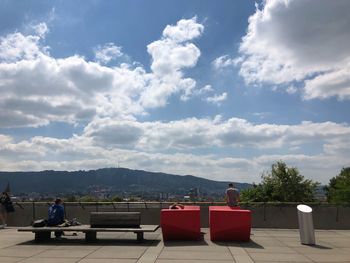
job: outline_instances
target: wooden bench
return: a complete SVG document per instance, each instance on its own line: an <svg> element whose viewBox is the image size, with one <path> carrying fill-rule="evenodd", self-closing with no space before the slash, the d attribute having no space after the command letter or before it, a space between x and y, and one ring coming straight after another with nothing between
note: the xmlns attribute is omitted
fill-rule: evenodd
<svg viewBox="0 0 350 263"><path fill-rule="evenodd" d="M85 233L85 238L87 242L91 242L96 241L97 237L97 232L134 232L137 236L137 240L140 242L144 240L144 232L155 232L159 227L159 225L140 225L140 212L91 212L90 222L91 226L87 225L76 226L62 227L57 226L47 227L24 227L18 228L18 231L23 232L33 232L35 235L35 241L44 241L50 239L51 235L51 232L59 231L70 232L81 232Z"/></svg>

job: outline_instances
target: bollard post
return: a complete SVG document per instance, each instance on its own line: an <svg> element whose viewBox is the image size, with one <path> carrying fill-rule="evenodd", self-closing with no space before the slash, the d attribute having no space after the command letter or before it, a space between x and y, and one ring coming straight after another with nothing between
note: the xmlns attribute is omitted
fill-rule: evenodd
<svg viewBox="0 0 350 263"><path fill-rule="evenodd" d="M315 243L315 236L313 223L312 212L312 208L306 205L297 205L298 217L299 226L300 238L300 242L303 244L310 245L314 245Z"/></svg>

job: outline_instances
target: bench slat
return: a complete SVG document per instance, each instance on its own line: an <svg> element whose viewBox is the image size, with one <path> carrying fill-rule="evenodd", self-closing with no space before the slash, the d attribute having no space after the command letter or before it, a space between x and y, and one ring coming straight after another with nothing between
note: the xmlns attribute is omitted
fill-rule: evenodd
<svg viewBox="0 0 350 263"><path fill-rule="evenodd" d="M123 228L121 227L130 228L135 228L140 226L141 220L141 216L140 212L91 212L90 217L90 224L92 228Z"/></svg>

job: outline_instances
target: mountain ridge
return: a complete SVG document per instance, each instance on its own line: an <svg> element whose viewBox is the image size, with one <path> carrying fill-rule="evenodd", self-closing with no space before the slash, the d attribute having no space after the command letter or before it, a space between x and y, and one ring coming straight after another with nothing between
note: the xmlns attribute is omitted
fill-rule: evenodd
<svg viewBox="0 0 350 263"><path fill-rule="evenodd" d="M93 186L110 189L110 191L118 193L119 192L154 192L179 193L183 194L187 192L192 188L197 188L206 193L221 193L226 189L229 182L212 180L191 175L178 175L159 172L152 172L141 170L136 170L125 168L102 168L94 170L62 171L49 170L34 172L0 172L0 190L6 186L1 185L10 182L13 193L27 192L50 193L55 193L86 192ZM244 189L252 186L246 183L234 183L238 189Z"/></svg>

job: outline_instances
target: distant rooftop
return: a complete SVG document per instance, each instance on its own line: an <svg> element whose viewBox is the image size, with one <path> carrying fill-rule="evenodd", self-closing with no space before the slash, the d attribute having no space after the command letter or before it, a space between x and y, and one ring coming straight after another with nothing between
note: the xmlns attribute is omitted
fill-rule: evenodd
<svg viewBox="0 0 350 263"><path fill-rule="evenodd" d="M32 233L20 233L14 228L0 229L0 262L45 263L65 262L94 263L112 263L116 262L129 263L135 262L180 263L193 263L206 262L210 263L239 262L350 262L350 230L316 230L316 246L300 245L298 230L270 229L252 229L251 242L245 243L219 242L215 244L209 240L208 229L202 229L204 236L203 241L163 242L160 229L155 233L145 234L146 242L137 244L134 234L117 233L113 234L98 234L99 242L92 244L85 243L83 233L76 236L67 236L65 240L57 241L53 240L46 244L38 244L33 241L34 237Z"/></svg>

